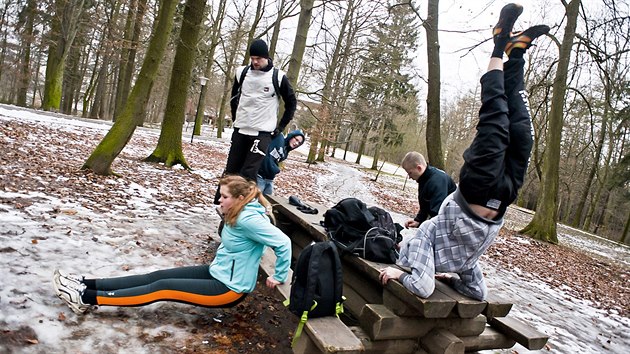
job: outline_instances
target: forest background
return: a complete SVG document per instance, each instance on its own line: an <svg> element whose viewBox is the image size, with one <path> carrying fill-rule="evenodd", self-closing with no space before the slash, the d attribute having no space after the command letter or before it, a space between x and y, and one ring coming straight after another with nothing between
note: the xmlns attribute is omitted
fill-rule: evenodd
<svg viewBox="0 0 630 354"><path fill-rule="evenodd" d="M462 154L474 135L479 101L478 79L492 48L490 31L504 2L486 0L478 2L439 1L295 0L183 0L2 0L0 8L0 100L5 103L114 122L112 128L82 166L99 174L114 174L110 166L140 125L162 126L156 149L145 161L191 167L182 150L182 129L192 123L194 134L211 134L221 139L224 127L230 124L228 106L235 67L248 63L247 44L259 36L269 43L274 64L286 71L301 100L293 126L306 130L310 143L308 162L322 161L337 149L357 152L357 162L364 155L373 156L375 170L383 160L398 163L406 151L417 150L428 156L429 163L443 169L457 180ZM517 204L537 212L524 232L538 239L557 244L556 226L559 221L626 244L630 222L630 76L630 6L627 0L554 0L546 3L529 1L517 25L520 29L540 22L552 26L551 34L528 51L526 78L535 139L528 175Z"/></svg>

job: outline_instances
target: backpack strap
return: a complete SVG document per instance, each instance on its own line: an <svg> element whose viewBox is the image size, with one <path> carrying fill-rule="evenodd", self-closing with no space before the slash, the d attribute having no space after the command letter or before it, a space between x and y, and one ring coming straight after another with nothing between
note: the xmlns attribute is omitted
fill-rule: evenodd
<svg viewBox="0 0 630 354"><path fill-rule="evenodd" d="M243 83L243 82L245 78L250 66L248 65L246 65L241 73L239 82L240 86L241 88ZM239 89L239 94L240 92L240 87Z"/></svg>
<svg viewBox="0 0 630 354"><path fill-rule="evenodd" d="M338 251L335 243L331 241L327 241L331 250L333 254L334 264L334 268L335 273L334 275L335 283L334 287L335 299L340 299L336 304L335 314L339 318L339 314L344 312L343 303L343 275L342 266Z"/></svg>
<svg viewBox="0 0 630 354"><path fill-rule="evenodd" d="M333 241L336 246L341 252L342 255L347 253L352 254L356 254L355 251L356 249L364 244L365 236L371 229L366 232L361 232L357 229L347 225L342 224L335 230L328 232L328 238ZM353 231L357 233L361 233L362 236L350 242L346 243L342 242L336 235L345 231L343 230L348 230Z"/></svg>
<svg viewBox="0 0 630 354"><path fill-rule="evenodd" d="M230 101L236 100L236 104L238 105L240 98L242 90L242 85L250 66L246 65L242 71L237 81L239 84L238 91L235 95L230 98Z"/></svg>
<svg viewBox="0 0 630 354"><path fill-rule="evenodd" d="M280 92L279 77L278 79L279 73L279 69L274 67L273 70L272 77L272 81L274 88L275 93L277 98L280 99Z"/></svg>

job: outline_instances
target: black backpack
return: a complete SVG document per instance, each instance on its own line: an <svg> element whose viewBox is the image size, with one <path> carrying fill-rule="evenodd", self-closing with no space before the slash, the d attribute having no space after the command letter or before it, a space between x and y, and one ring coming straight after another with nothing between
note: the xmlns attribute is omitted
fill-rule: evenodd
<svg viewBox="0 0 630 354"><path fill-rule="evenodd" d="M301 334L302 329L308 318L338 315L343 312L342 297L343 285L342 266L335 244L331 241L325 241L310 244L302 250L296 262L292 280L290 296L288 303L288 309L300 318L300 322L294 336L294 344Z"/></svg>
<svg viewBox="0 0 630 354"><path fill-rule="evenodd" d="M325 212L322 224L326 229L330 237L344 253L351 253L372 261L391 264L396 262L398 255L395 245L403 239L399 232L403 227L395 223L387 211L375 206L368 208L361 200L354 198L345 198Z"/></svg>

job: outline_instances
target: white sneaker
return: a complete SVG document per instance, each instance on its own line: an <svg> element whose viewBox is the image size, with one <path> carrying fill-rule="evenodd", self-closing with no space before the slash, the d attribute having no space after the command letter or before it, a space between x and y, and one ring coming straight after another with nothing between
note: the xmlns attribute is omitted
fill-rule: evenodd
<svg viewBox="0 0 630 354"><path fill-rule="evenodd" d="M87 287L79 279L78 277L62 273L58 270L55 270L53 278L54 291L59 298L65 301L75 314L82 314L88 310L91 306L87 304L82 303L81 296Z"/></svg>
<svg viewBox="0 0 630 354"><path fill-rule="evenodd" d="M65 272L58 269L56 269L55 272L54 277L66 278L64 280L69 281L77 283L83 283L84 277L84 276L68 273Z"/></svg>

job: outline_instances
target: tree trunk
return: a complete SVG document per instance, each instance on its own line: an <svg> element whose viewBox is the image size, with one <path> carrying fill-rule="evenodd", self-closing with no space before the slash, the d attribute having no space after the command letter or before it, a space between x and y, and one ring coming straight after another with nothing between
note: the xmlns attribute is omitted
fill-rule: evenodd
<svg viewBox="0 0 630 354"><path fill-rule="evenodd" d="M321 137L323 138L320 142L321 146L318 153L317 161L324 161L325 153L325 148L331 139L326 139L332 135L330 127L330 121L332 118L334 109L333 106L335 99L332 94L335 75L337 70L341 70L338 65L344 41L343 40L353 12L353 0L347 2L347 8L337 38L334 50L332 54L330 63L327 64L326 75L322 92L322 105L326 111L327 115L322 115L321 119L317 122L315 129L322 132Z"/></svg>
<svg viewBox="0 0 630 354"><path fill-rule="evenodd" d="M82 79L80 76L79 64L81 60L81 48L74 46L71 49L66 62L66 70L64 70L64 74L62 91L61 105L60 110L65 114L71 114L74 96L74 94L78 86L80 86Z"/></svg>
<svg viewBox="0 0 630 354"><path fill-rule="evenodd" d="M355 161L356 164L360 164L360 161L363 154L365 150L366 145L370 130L368 126L363 133L362 137L361 138L360 145L357 153L357 157Z"/></svg>
<svg viewBox="0 0 630 354"><path fill-rule="evenodd" d="M3 25L7 24L7 13L9 9L12 5L11 1L6 1L4 4L4 8L0 17L0 30L3 34L2 45L0 48L0 80L3 76L3 72L4 62L6 57L8 29L5 27L3 32Z"/></svg>
<svg viewBox="0 0 630 354"><path fill-rule="evenodd" d="M287 76L293 86L297 91L297 84L300 70L306 46L306 42L311 19L314 2L314 0L300 0L300 13L294 42L287 72ZM315 161L316 154L315 156L316 149L319 143L318 133L315 129L311 137L309 153L307 157L307 162L312 163Z"/></svg>
<svg viewBox="0 0 630 354"><path fill-rule="evenodd" d="M427 123L426 140L428 161L435 167L440 169L444 169L444 164L441 144L440 121L440 61L439 48L440 50L438 31L439 0L429 0L427 18L422 25L425 29L427 38L427 58L428 74L427 109Z"/></svg>
<svg viewBox="0 0 630 354"><path fill-rule="evenodd" d="M96 81L92 104L88 117L91 118L105 118L101 116L102 108L104 104L105 96L105 92L111 55L111 31L110 27L112 22L115 23L117 19L119 7L111 8L111 13L108 17L107 23L104 29L99 51L102 56L101 66L96 77Z"/></svg>
<svg viewBox="0 0 630 354"><path fill-rule="evenodd" d="M39 92L40 100L43 100L41 93L39 89L39 70L41 65L42 57L43 53L41 51L37 51L38 54L36 62L34 71L35 75L33 82L33 90L31 106L35 107L36 100L38 92Z"/></svg>
<svg viewBox="0 0 630 354"><path fill-rule="evenodd" d="M187 94L191 79L192 68L197 50L198 39L204 14L206 0L187 0L184 9L182 26L174 60L164 118L162 122L162 127L158 143L152 154L144 160L150 162L162 162L169 167L180 163L184 168L189 169L182 150L182 129L184 118Z"/></svg>
<svg viewBox="0 0 630 354"><path fill-rule="evenodd" d="M52 18L50 34L51 38L51 43L49 47L45 82L44 87L44 96L42 104L42 109L46 111L52 110L59 111L61 101L63 77L65 61L78 29L79 23L84 7L84 0L55 0L55 12Z"/></svg>
<svg viewBox="0 0 630 354"><path fill-rule="evenodd" d="M37 6L35 0L27 0L25 7L25 17L26 17L24 29L22 36L22 43L24 51L23 60L21 64L21 72L19 86L17 91L16 104L19 106L26 107L26 101L31 75L31 46L33 39L34 19Z"/></svg>
<svg viewBox="0 0 630 354"><path fill-rule="evenodd" d="M625 244L627 240L627 237L630 232L629 233L630 227L630 213L628 213L628 217L627 217L623 232L622 233L621 239L620 242L621 244Z"/></svg>
<svg viewBox="0 0 630 354"><path fill-rule="evenodd" d="M596 147L595 145L596 153L593 162L593 164L588 175L583 192L579 200L576 213L571 224L575 227L580 227L580 224L584 207L592 184L596 173L599 167L599 163L607 132L609 111L609 99L607 98L602 119L602 126L599 133L599 137ZM605 90L606 92L605 97L610 98L610 88L608 84Z"/></svg>
<svg viewBox="0 0 630 354"><path fill-rule="evenodd" d="M262 17L263 7L263 0L257 0L257 6L255 14L253 23L248 33L247 42L248 45L253 41L257 27ZM244 66L249 64L250 57L249 50L246 50L245 53L242 64L240 64Z"/></svg>
<svg viewBox="0 0 630 354"><path fill-rule="evenodd" d="M352 127L349 134L348 135L344 150L343 159L345 162L347 154L353 133L354 133L354 127Z"/></svg>
<svg viewBox="0 0 630 354"><path fill-rule="evenodd" d="M300 70L305 50L307 37L310 26L310 24L314 2L314 0L300 0L300 13L295 38L287 72L287 76L294 88L297 88L297 84Z"/></svg>
<svg viewBox="0 0 630 354"><path fill-rule="evenodd" d="M109 47L105 46L103 58L100 69L98 73L93 103L89 114L89 118L94 118L96 119L101 118L105 118L101 116L102 107L106 98L105 93L106 84L108 76L108 71L110 59Z"/></svg>
<svg viewBox="0 0 630 354"><path fill-rule="evenodd" d="M130 30L131 36L125 28L125 47L121 53L121 65L119 69L119 74L116 87L116 97L114 107L114 119L118 116L120 112L125 105L130 90L132 78L135 67L135 60L140 36L142 28L144 15L147 7L147 0L134 0L129 11L130 11L127 21L131 18L132 24L127 24L134 29ZM132 10L135 5L135 20L132 16Z"/></svg>
<svg viewBox="0 0 630 354"><path fill-rule="evenodd" d="M380 139L378 138L376 143L375 150L373 158L373 162L371 168L373 170L377 170L378 168L378 159L380 158L380 154L382 143L382 138L385 134L384 130L385 124L385 119L381 119L380 121L378 130Z"/></svg>
<svg viewBox="0 0 630 354"><path fill-rule="evenodd" d="M226 71L223 88L223 93L217 118L217 138L222 138L222 134L224 127L226 112L229 106L228 101L231 96L230 85L235 78L231 75L234 71L234 64L236 59L237 51L239 50L241 39L241 24L243 24L243 19L239 19L237 27L234 31L231 47L229 54L226 53L227 58Z"/></svg>
<svg viewBox="0 0 630 354"><path fill-rule="evenodd" d="M557 209L559 174L560 150L564 112L565 97L567 86L568 69L570 61L573 42L576 32L577 21L580 5L580 0L572 0L566 7L567 22L558 60L558 66L553 86L553 92L549 122L548 134L544 161L542 186L535 214L532 220L521 232L531 236L535 239L557 244Z"/></svg>
<svg viewBox="0 0 630 354"><path fill-rule="evenodd" d="M93 152L81 169L90 169L97 174L104 175L112 174L111 165L130 139L136 129L143 121L146 104L149 97L151 88L168 42L169 36L172 29L175 10L178 1L172 0L162 0L156 26L149 44L144 62L135 85L124 108L107 134Z"/></svg>
<svg viewBox="0 0 630 354"><path fill-rule="evenodd" d="M204 72L204 76L208 78L212 77L215 52L221 38L221 30L225 14L226 0L220 0L218 5L216 17L214 18L209 41L210 43L208 55L207 53L206 66ZM193 134L199 136L201 133L201 127L203 122L205 102L206 102L207 90L208 85L206 85L201 88L199 99L202 105L202 109L197 111L196 114Z"/></svg>
<svg viewBox="0 0 630 354"><path fill-rule="evenodd" d="M591 221L597 207L603 191L605 189L606 181L608 181L608 174L610 167L610 163L612 156L613 149L609 148L607 157L606 162L603 167L603 175L597 189L595 196L587 213L584 223L583 228L588 231L590 228ZM603 126L601 130L606 130Z"/></svg>
<svg viewBox="0 0 630 354"><path fill-rule="evenodd" d="M286 0L280 0L277 17L273 27L272 35L269 47L269 55L271 58L275 58L275 53L280 30L286 4Z"/></svg>

